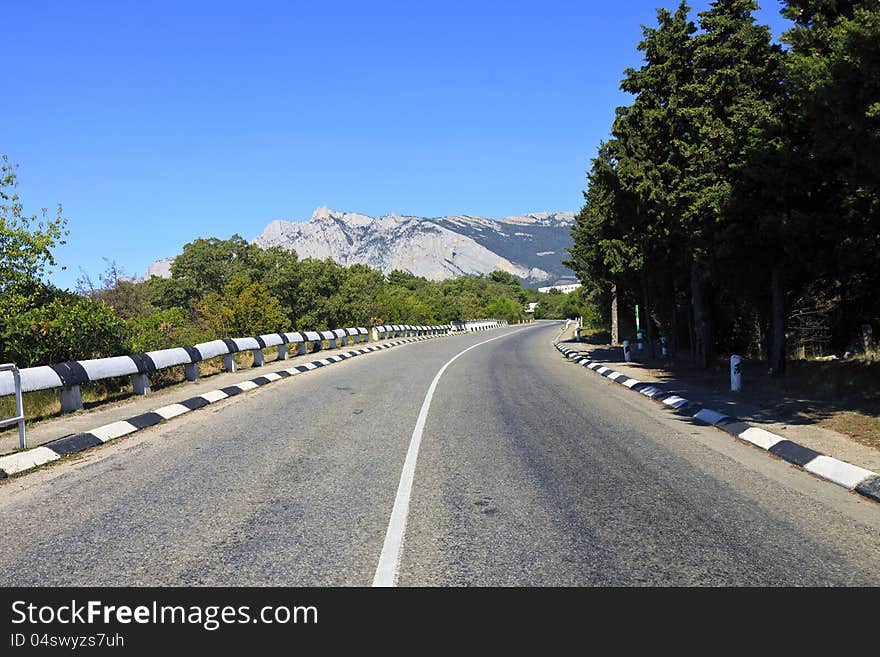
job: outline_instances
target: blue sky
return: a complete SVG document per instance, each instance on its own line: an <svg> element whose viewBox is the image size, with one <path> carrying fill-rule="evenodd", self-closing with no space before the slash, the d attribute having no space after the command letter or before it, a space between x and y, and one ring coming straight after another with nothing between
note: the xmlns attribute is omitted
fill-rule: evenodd
<svg viewBox="0 0 880 657"><path fill-rule="evenodd" d="M392 212L425 216L461 213L497 217L531 211L579 209L588 161L608 131L615 107L628 101L618 88L623 69L639 64L640 23L654 24L655 7L677 5L659 0L623 0L619 2L289 2L66 2L3 0L5 101L0 109L0 150L19 166L20 192L29 213L62 202L72 234L57 254L66 271L55 271L54 282L71 287L82 269L94 276L103 269L102 257L114 259L130 274L141 274L153 259L176 254L195 237L257 236L271 219L307 220L318 205L375 215ZM778 36L786 25L776 0L765 0L759 17Z"/></svg>

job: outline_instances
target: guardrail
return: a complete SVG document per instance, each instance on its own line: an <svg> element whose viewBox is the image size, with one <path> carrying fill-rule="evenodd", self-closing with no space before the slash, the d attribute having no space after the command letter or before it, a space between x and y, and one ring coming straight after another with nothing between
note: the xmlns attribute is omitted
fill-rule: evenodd
<svg viewBox="0 0 880 657"><path fill-rule="evenodd" d="M508 324L506 320L501 320L484 319L480 320L468 320L461 322L451 322L452 331L464 331L468 332L481 331L507 326Z"/></svg>
<svg viewBox="0 0 880 657"><path fill-rule="evenodd" d="M10 418L0 419L0 427L16 424L18 425L19 441L19 448L26 449L25 421L23 405L22 389L20 371L15 364L8 363L6 364L0 364L0 372L10 372L12 377L16 404L16 416Z"/></svg>
<svg viewBox="0 0 880 657"><path fill-rule="evenodd" d="M191 346L166 349L131 355L77 361L5 371L0 367L0 396L16 394L18 400L21 393L58 388L62 412L72 412L83 408L80 386L85 383L130 375L135 394L144 395L150 392L150 374L166 368L183 365L186 380L195 382L199 377L199 362L222 356L225 371L236 371L235 353L250 350L253 354L253 365L258 367L264 364L263 348L278 347L278 360L287 360L289 348L295 348L298 355L307 353L307 345L312 345L313 352L322 349L325 341L331 349L351 343L368 342L370 334L363 326L326 331L315 331L276 333L244 338L220 339ZM422 335L449 332L449 326L425 326L398 325L378 328L391 329L391 335L386 330L380 336ZM23 421L19 431L23 437Z"/></svg>
<svg viewBox="0 0 880 657"><path fill-rule="evenodd" d="M425 335L444 334L449 332L450 328L448 325L434 326L387 325L373 327L372 335L374 340L386 339L396 337L405 337L413 335Z"/></svg>

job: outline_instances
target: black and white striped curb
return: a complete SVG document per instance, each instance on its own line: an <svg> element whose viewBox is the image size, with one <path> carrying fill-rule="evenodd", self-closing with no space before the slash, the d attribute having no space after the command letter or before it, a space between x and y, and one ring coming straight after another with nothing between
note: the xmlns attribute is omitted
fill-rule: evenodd
<svg viewBox="0 0 880 657"><path fill-rule="evenodd" d="M446 336L418 336L343 352L321 359L264 374L253 379L211 391L122 420L111 423L86 432L64 436L37 447L0 457L0 479L32 469L71 454L91 448L225 399L276 381L340 362L361 355L409 343Z"/></svg>
<svg viewBox="0 0 880 657"><path fill-rule="evenodd" d="M680 414L718 428L733 436L772 454L821 478L830 481L880 503L880 474L822 454L771 432L750 425L744 421L705 407L700 404L662 390L654 385L636 380L590 359L557 341L554 345L566 358L644 396L673 409Z"/></svg>

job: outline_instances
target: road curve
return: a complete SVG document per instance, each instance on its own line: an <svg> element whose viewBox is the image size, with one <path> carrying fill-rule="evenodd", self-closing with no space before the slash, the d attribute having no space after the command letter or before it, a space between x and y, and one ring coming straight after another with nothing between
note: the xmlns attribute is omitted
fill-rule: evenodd
<svg viewBox="0 0 880 657"><path fill-rule="evenodd" d="M546 323L416 343L312 372L221 403L23 477L0 484L0 585L370 585L375 575L416 422L431 381L448 361L466 348L502 335L463 354L440 377L424 422L397 571L399 585L775 585L880 584L880 507L780 462L715 430L678 416L566 361L550 345L560 325Z"/></svg>

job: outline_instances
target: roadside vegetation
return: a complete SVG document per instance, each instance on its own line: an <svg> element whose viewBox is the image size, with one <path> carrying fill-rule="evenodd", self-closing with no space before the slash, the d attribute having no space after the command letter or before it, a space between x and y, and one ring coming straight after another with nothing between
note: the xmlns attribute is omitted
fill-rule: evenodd
<svg viewBox="0 0 880 657"><path fill-rule="evenodd" d="M578 316L580 297L540 293L522 286L520 279L504 271L434 282L400 270L384 273L359 264L346 267L331 260L299 259L296 253L276 247L263 249L234 234L230 239L200 238L186 245L171 267L171 277L139 281L126 278L115 262L109 261L96 279L83 273L73 291L56 288L48 280L53 268L58 266L53 252L68 235L68 223L60 206L53 215L27 216L17 190L17 169L3 156L0 183L0 360L24 367L134 353L193 344L219 338L252 336L270 332L395 324L442 324L461 319L497 318L515 322L525 317L526 303L538 301L538 318Z"/></svg>
<svg viewBox="0 0 880 657"><path fill-rule="evenodd" d="M584 314L594 325L612 329L612 301L617 301L618 338L634 338L634 306L639 303L649 353L662 333L676 355L684 351L699 368L711 368L718 357L738 352L763 363L764 371L775 376L785 373L788 360L827 356L872 359L880 329L880 1L790 0L782 3L784 15L795 22L778 43L753 17L758 4L750 0L716 0L694 17L684 2L674 11L658 10L656 26L646 27L638 48L645 58L641 67L624 71L621 88L633 96L630 104L617 109L610 136L592 160L584 206L573 229L574 244L568 264L579 275L592 310Z"/></svg>
<svg viewBox="0 0 880 657"><path fill-rule="evenodd" d="M569 265L580 277L587 324L610 333L593 341L616 344L636 338L635 305L639 306L647 363L661 377L679 378L721 391L729 390L728 355L743 354L743 398L771 411L773 416L792 423L814 422L880 450L880 258L880 1L782 1L782 13L794 23L779 43L753 18L757 3L750 0L716 0L695 17L685 2L673 11L657 10L657 25L644 28L642 66L624 71L621 87L633 99L617 109L608 140L600 146L589 171L584 207L576 218ZM659 336L665 337L671 358L660 359Z"/></svg>

